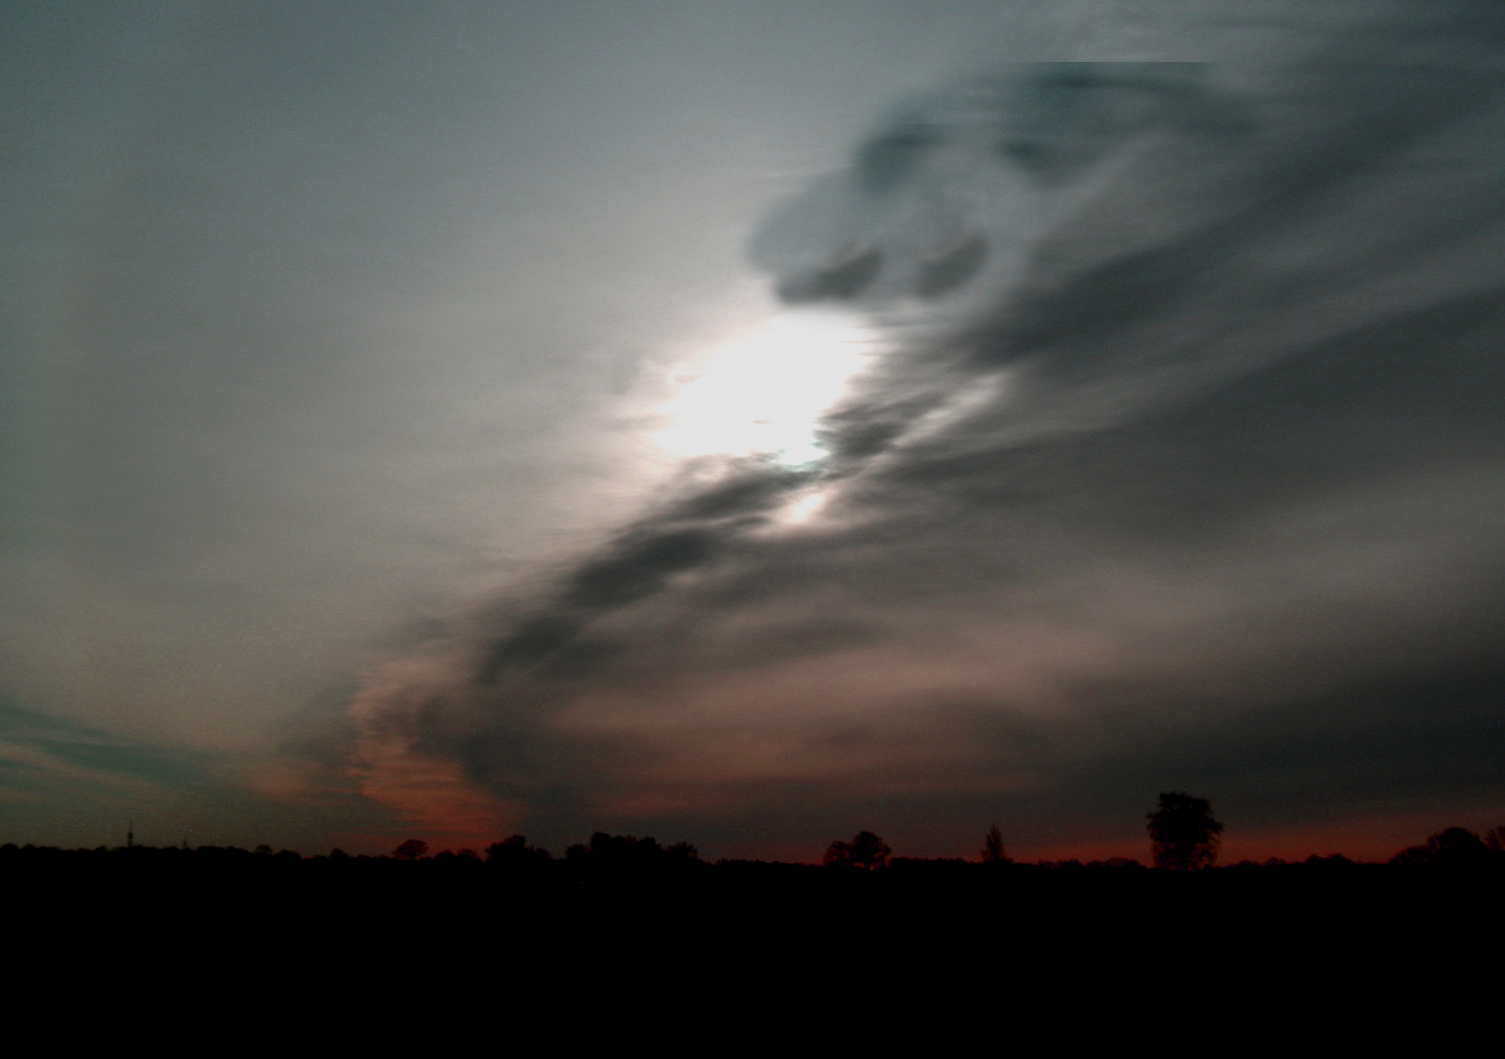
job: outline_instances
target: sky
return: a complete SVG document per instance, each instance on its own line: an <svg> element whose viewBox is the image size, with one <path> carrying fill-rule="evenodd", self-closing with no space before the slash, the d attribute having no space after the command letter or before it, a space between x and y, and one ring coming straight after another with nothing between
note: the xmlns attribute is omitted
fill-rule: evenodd
<svg viewBox="0 0 1505 1059"><path fill-rule="evenodd" d="M694 842L705 855L815 859L830 840L873 829L901 855L973 856L995 821L1014 856L1147 856L1144 818L1161 790L1208 797L1225 826L1223 856L1387 855L1445 826L1493 827L1505 817L1504 254L1505 12L1483 0L785 2L9 3L0 15L0 841L94 846L124 840L384 851L406 836L473 848L517 831L556 849L599 830Z"/></svg>

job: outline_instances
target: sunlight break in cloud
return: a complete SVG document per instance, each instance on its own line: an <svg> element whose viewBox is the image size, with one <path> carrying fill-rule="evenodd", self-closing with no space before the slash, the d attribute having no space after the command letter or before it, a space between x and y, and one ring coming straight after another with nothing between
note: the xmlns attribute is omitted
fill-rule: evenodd
<svg viewBox="0 0 1505 1059"><path fill-rule="evenodd" d="M670 424L657 434L658 443L678 456L725 455L742 457L766 455L791 468L822 460L827 455L814 430L823 414L841 398L849 383L876 354L879 336L856 315L825 310L806 310L782 313L755 334L715 350L672 398L665 411Z"/></svg>

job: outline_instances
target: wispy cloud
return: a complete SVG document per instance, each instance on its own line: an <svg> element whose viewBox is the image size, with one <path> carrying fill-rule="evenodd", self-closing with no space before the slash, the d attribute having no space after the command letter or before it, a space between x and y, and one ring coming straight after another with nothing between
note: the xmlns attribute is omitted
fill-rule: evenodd
<svg viewBox="0 0 1505 1059"><path fill-rule="evenodd" d="M5 806L4 841L81 846L122 845L131 824L142 844L240 845L248 848L272 840L299 845L305 853L320 852L330 835L360 835L355 848L381 848L391 841L390 817L352 791L327 790L324 770L310 771L307 760L208 751L153 744L32 710L11 702L0 702L0 803Z"/></svg>

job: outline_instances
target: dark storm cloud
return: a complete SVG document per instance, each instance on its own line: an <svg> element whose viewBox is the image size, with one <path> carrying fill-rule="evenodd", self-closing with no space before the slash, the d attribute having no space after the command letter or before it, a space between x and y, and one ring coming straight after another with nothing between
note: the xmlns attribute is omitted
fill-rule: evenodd
<svg viewBox="0 0 1505 1059"><path fill-rule="evenodd" d="M504 672L550 661L572 670L583 660L579 655L557 657L575 643L592 620L632 604L663 590L674 575L706 566L722 558L742 531L762 523L766 514L792 486L809 478L808 474L790 470L775 470L752 463L732 467L712 486L699 488L617 535L600 555L589 559L565 579L564 585L545 612L525 620L488 651L478 676L482 684L492 684Z"/></svg>
<svg viewBox="0 0 1505 1059"><path fill-rule="evenodd" d="M478 618L363 696L355 711L371 776L411 758L447 764L544 829L615 820L744 842L751 819L796 836L794 805L820 827L866 812L939 835L937 818L1036 813L1047 798L1079 811L1079 832L1134 814L1162 786L1217 787L1225 807L1272 826L1336 806L1367 812L1444 797L1460 804L1499 797L1501 603L1505 603L1505 357L1505 263L1499 185L1505 170L1505 80L1485 48L1505 35L1505 15L1486 5L1394 5L1344 39L1262 65L1085 63L1011 67L904 105L856 150L850 169L824 178L766 222L753 247L785 301L856 307L893 341L822 424L829 458L799 472L749 459L707 472L589 556L521 616ZM423 818L425 790L391 781L381 796Z"/></svg>

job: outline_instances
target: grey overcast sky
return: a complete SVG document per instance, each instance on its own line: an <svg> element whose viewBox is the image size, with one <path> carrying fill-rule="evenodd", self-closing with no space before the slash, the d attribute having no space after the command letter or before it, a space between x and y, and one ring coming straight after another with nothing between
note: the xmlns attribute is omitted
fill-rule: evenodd
<svg viewBox="0 0 1505 1059"><path fill-rule="evenodd" d="M1502 226L1504 13L1482 2L650 2L12 4L0 16L0 548L0 840L112 843L131 817L145 839L379 849L407 833L470 846L518 829L555 846L601 829L691 840L713 855L815 856L829 839L871 827L901 852L966 854L995 819L1016 851L1141 854L1143 815L1159 790L1186 788L1214 800L1235 853L1330 848L1374 856L1446 823L1492 826L1502 814Z"/></svg>

